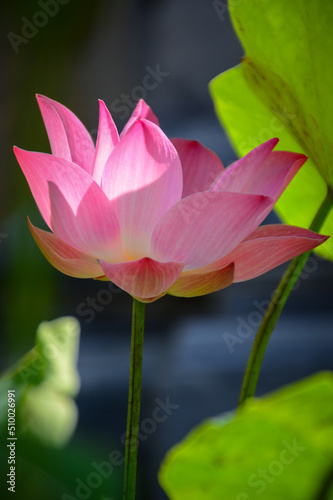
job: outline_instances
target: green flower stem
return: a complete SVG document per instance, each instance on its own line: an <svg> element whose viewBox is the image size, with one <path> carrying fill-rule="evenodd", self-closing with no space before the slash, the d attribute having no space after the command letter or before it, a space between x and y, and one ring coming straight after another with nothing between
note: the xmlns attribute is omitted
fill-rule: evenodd
<svg viewBox="0 0 333 500"><path fill-rule="evenodd" d="M239 402L239 408L243 405L246 399L254 397L255 392L262 363L268 342L277 321L292 290L311 252L307 252L293 259L290 265L282 279L272 299L260 326L256 336L254 342L247 365L242 385ZM329 190L313 221L311 224L310 229L317 232L320 230L333 205L333 192Z"/></svg>
<svg viewBox="0 0 333 500"><path fill-rule="evenodd" d="M125 452L125 464L124 477L123 500L135 500L138 442L141 395L142 363L144 332L145 304L140 302L133 298L132 328L131 349L130 373L128 409L126 435Z"/></svg>

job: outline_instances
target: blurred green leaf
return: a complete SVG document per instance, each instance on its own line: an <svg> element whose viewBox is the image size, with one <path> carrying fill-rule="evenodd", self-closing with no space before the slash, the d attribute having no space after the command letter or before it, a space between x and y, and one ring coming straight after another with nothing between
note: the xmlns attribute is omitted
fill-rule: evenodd
<svg viewBox="0 0 333 500"><path fill-rule="evenodd" d="M52 321L40 323L36 336L36 346L11 368L0 377L0 427L5 429L7 421L7 391L14 389L16 397L16 417L17 433L35 438L46 445L56 447L63 446L71 436L75 429L77 421L77 408L73 398L77 394L79 387L79 378L76 367L79 343L80 328L77 320L72 317L64 317Z"/></svg>
<svg viewBox="0 0 333 500"><path fill-rule="evenodd" d="M251 401L247 403L241 413L232 420L230 416L226 419L210 419L199 426L186 437L183 442L173 448L165 458L159 476L160 482L171 500L182 500L186 498L193 500L219 500L223 499L248 500L259 497L274 500L322 500L332 498L333 446L333 374L324 372L275 392L261 399ZM323 496L324 487L327 493Z"/></svg>
<svg viewBox="0 0 333 500"><path fill-rule="evenodd" d="M292 182L277 204L277 211L286 223L308 227L326 193L326 183L333 188L333 142L332 138L333 120L333 96L332 92L333 68L329 63L333 49L333 3L322 0L303 0L271 2L267 0L254 0L250 2L240 2L231 9L232 17L237 33L247 54L241 65L220 75L211 82L211 91L218 115L235 145L237 152L242 155L271 137L280 137L279 148L306 153L310 158ZM333 241L329 241L314 251L333 260ZM321 231L325 234L333 234L333 215L332 213Z"/></svg>

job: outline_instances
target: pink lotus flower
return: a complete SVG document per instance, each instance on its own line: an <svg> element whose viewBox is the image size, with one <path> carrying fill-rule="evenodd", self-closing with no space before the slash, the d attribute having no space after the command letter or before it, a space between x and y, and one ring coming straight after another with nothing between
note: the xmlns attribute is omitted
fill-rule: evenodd
<svg viewBox="0 0 333 500"><path fill-rule="evenodd" d="M61 104L42 96L37 97L51 145L52 154L26 151L15 147L14 151L42 215L52 233L37 228L28 221L31 232L42 253L56 269L70 276L84 278L108 279L142 302L150 302L167 294L186 297L199 296L219 290L231 284L256 277L297 255L314 248L328 238L304 229L282 225L259 226L306 159L304 155L273 150L278 140L269 140L226 169L215 154L195 141L167 138L160 128L156 117L144 101L140 101L120 136L105 104L101 101L96 149L88 132L74 114Z"/></svg>

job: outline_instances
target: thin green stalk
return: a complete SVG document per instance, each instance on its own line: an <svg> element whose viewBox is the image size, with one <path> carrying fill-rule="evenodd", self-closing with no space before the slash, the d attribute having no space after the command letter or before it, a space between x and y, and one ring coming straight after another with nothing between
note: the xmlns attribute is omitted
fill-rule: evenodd
<svg viewBox="0 0 333 500"><path fill-rule="evenodd" d="M125 451L125 464L124 477L123 500L135 500L138 442L141 395L142 360L144 333L145 304L140 302L133 298L132 328L131 349L130 374L128 408L126 436Z"/></svg>
<svg viewBox="0 0 333 500"><path fill-rule="evenodd" d="M274 295L263 319L256 336L254 342L247 365L242 385L239 402L239 408L243 405L245 400L254 396L262 363L268 342L277 321L292 290L311 252L307 252L293 259L290 265L282 279ZM333 192L329 190L324 200L311 224L310 229L317 232L320 230L333 205Z"/></svg>

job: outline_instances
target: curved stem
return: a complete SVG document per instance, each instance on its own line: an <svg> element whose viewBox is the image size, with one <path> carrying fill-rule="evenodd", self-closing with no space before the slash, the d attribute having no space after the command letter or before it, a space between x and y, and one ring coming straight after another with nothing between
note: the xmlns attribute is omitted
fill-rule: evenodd
<svg viewBox="0 0 333 500"><path fill-rule="evenodd" d="M254 342L247 365L242 385L239 402L239 407L241 407L246 399L254 396L262 363L268 342L277 321L290 294L311 252L307 252L293 259L281 281L271 301L257 333ZM333 192L329 190L324 200L311 224L310 230L318 232L322 226L333 205Z"/></svg>
<svg viewBox="0 0 333 500"><path fill-rule="evenodd" d="M144 332L145 304L140 302L133 298L132 328L130 372L128 408L126 434L125 453L124 486L123 489L123 500L135 500L138 443L141 393L142 365L142 360Z"/></svg>

